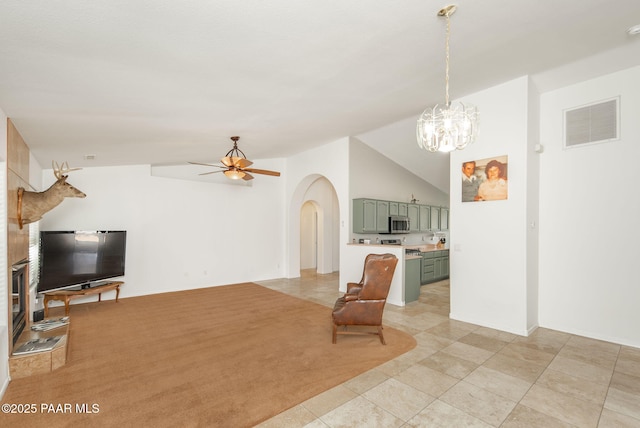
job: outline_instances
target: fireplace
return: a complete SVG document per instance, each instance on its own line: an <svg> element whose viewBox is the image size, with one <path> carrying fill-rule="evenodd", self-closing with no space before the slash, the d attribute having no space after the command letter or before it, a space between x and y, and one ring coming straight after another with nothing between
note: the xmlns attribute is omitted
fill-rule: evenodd
<svg viewBox="0 0 640 428"><path fill-rule="evenodd" d="M25 260L12 266L12 306L13 344L15 344L26 325L26 319L27 307L26 303L28 298L27 285L28 261Z"/></svg>

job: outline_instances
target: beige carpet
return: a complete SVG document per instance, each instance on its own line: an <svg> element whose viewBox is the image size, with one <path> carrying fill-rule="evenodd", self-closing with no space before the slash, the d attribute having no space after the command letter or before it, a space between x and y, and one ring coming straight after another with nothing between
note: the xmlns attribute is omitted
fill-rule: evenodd
<svg viewBox="0 0 640 428"><path fill-rule="evenodd" d="M69 357L66 366L51 373L11 381L2 403L34 403L71 404L74 412L52 414L0 415L0 425L25 427L92 426L126 427L131 426L203 426L248 427L267 419L353 377L412 349L416 343L410 335L385 326L386 346L381 345L377 336L339 336L336 346L331 343L330 308L280 293L252 283L225 286L131 298L72 306ZM80 414L75 412L76 404L97 405L98 413ZM57 308L51 315L61 315Z"/></svg>

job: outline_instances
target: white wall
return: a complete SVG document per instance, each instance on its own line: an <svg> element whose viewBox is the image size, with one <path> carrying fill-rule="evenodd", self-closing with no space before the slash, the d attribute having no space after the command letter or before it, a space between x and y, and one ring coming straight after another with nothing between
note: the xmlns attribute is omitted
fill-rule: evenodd
<svg viewBox="0 0 640 428"><path fill-rule="evenodd" d="M68 181L88 195L83 199L67 199L43 217L40 230L127 229L127 252L125 284L120 291L123 297L283 277L285 252L284 235L284 179L260 176L254 180L252 187L209 183L151 176L149 165L89 168L70 173ZM53 181L53 175L49 169L43 173L44 180ZM104 298L113 298L109 293Z"/></svg>
<svg viewBox="0 0 640 428"><path fill-rule="evenodd" d="M449 195L426 182L394 162L355 138L351 138L350 148L350 162L349 166L350 174L350 198L369 198L405 202L409 203L413 196L422 204L444 206L449 206Z"/></svg>
<svg viewBox="0 0 640 428"><path fill-rule="evenodd" d="M479 106L481 116L480 133L476 142L464 150L451 153L450 190L451 201L450 264L451 318L510 332L525 335L532 328L527 317L527 183L528 177L527 166L529 91L529 78L523 77L469 96L463 100ZM494 157L508 155L508 200L461 203L461 167L463 162Z"/></svg>
<svg viewBox="0 0 640 428"><path fill-rule="evenodd" d="M330 256L332 263L332 271L341 270L336 268L336 253L341 251L348 239L348 233L349 222L344 220L349 214L349 196L348 192L349 172L349 138L343 138L317 148L300 153L287 159L287 171L285 197L287 208L286 225L286 235L288 244L286 261L288 278L300 277L300 211L303 204L311 196L306 196L309 189L317 179L324 178L332 186L335 192L334 208L324 210L325 236L325 242L332 241L332 256L327 255L328 248L325 248L325 256L327 263ZM339 232L332 228L339 227ZM332 225L330 231L328 225Z"/></svg>
<svg viewBox="0 0 640 428"><path fill-rule="evenodd" d="M538 325L552 329L633 346L640 347L640 313L637 309L640 293L634 267L640 235L637 219L640 213L640 200L634 192L637 178L637 161L640 157L640 120L640 67L630 69L539 95L525 77L480 92L464 99L481 107L481 133L475 145L451 155L451 318L525 335ZM621 95L621 138L617 141L566 150L562 148L563 110L610 98ZM470 203L460 203L459 169L462 161L487 158L505 154L509 156L509 199L505 201ZM538 154L533 150L536 143L542 143L543 152Z"/></svg>
<svg viewBox="0 0 640 428"><path fill-rule="evenodd" d="M9 382L9 344L10 336L8 333L8 322L10 302L9 299L7 279L8 260L7 249L7 212L6 208L7 194L7 173L6 169L7 141L7 117L4 112L0 109L0 272L3 272L0 276L0 398L3 396Z"/></svg>
<svg viewBox="0 0 640 428"><path fill-rule="evenodd" d="M636 185L639 177L640 143L640 66L543 94L541 98L541 140L545 151L540 157L542 174L540 183L540 283L539 298L541 326L640 347L640 313L638 306L640 299L640 284L637 273L640 207L640 199ZM577 107L616 96L621 96L621 138L616 141L566 150L562 149L563 109Z"/></svg>
<svg viewBox="0 0 640 428"><path fill-rule="evenodd" d="M527 292L526 298L527 308L527 329L530 331L539 325L539 217L540 195L540 137L539 133L540 125L540 97L533 85L529 85L528 104L528 134L526 154L527 169L526 188L527 196L526 205L526 225L527 229L526 240L526 270Z"/></svg>
<svg viewBox="0 0 640 428"><path fill-rule="evenodd" d="M331 183L325 177L321 177L312 182L302 198L305 202L301 211L301 220L314 223L318 236L308 236L307 239L317 239L317 251L312 254L307 254L301 247L301 260L306 256L307 260L301 262L301 269L315 267L318 273L323 274L331 273L339 269L340 242L339 237L339 206L336 193ZM310 225L302 223L301 228L301 242L305 242L303 232L309 232ZM313 218L306 218L302 215L305 213L304 207L311 207L306 216L313 216ZM317 256L317 264L315 259L309 260L313 256Z"/></svg>

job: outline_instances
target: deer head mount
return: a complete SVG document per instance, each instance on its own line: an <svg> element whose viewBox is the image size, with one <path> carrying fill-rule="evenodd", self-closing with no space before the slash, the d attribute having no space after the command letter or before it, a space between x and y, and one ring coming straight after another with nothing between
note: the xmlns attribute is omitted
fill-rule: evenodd
<svg viewBox="0 0 640 428"><path fill-rule="evenodd" d="M53 171L57 181L51 185L48 189L42 192L36 192L28 191L21 187L18 190L18 199L17 216L20 229L26 224L35 222L41 219L43 215L61 203L65 197L70 197L85 198L86 194L66 182L68 172L78 170L81 168L70 169L66 161L61 166L56 163L52 162Z"/></svg>

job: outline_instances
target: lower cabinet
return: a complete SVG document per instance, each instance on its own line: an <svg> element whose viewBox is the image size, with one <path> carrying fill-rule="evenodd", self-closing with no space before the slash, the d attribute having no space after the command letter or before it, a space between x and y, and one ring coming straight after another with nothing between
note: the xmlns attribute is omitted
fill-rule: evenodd
<svg viewBox="0 0 640 428"><path fill-rule="evenodd" d="M422 253L422 261L421 284L425 284L442 280L449 277L449 250L439 250Z"/></svg>
<svg viewBox="0 0 640 428"><path fill-rule="evenodd" d="M407 303L418 300L420 294L421 276L421 258L416 258L414 259L409 259L405 261L405 303Z"/></svg>

